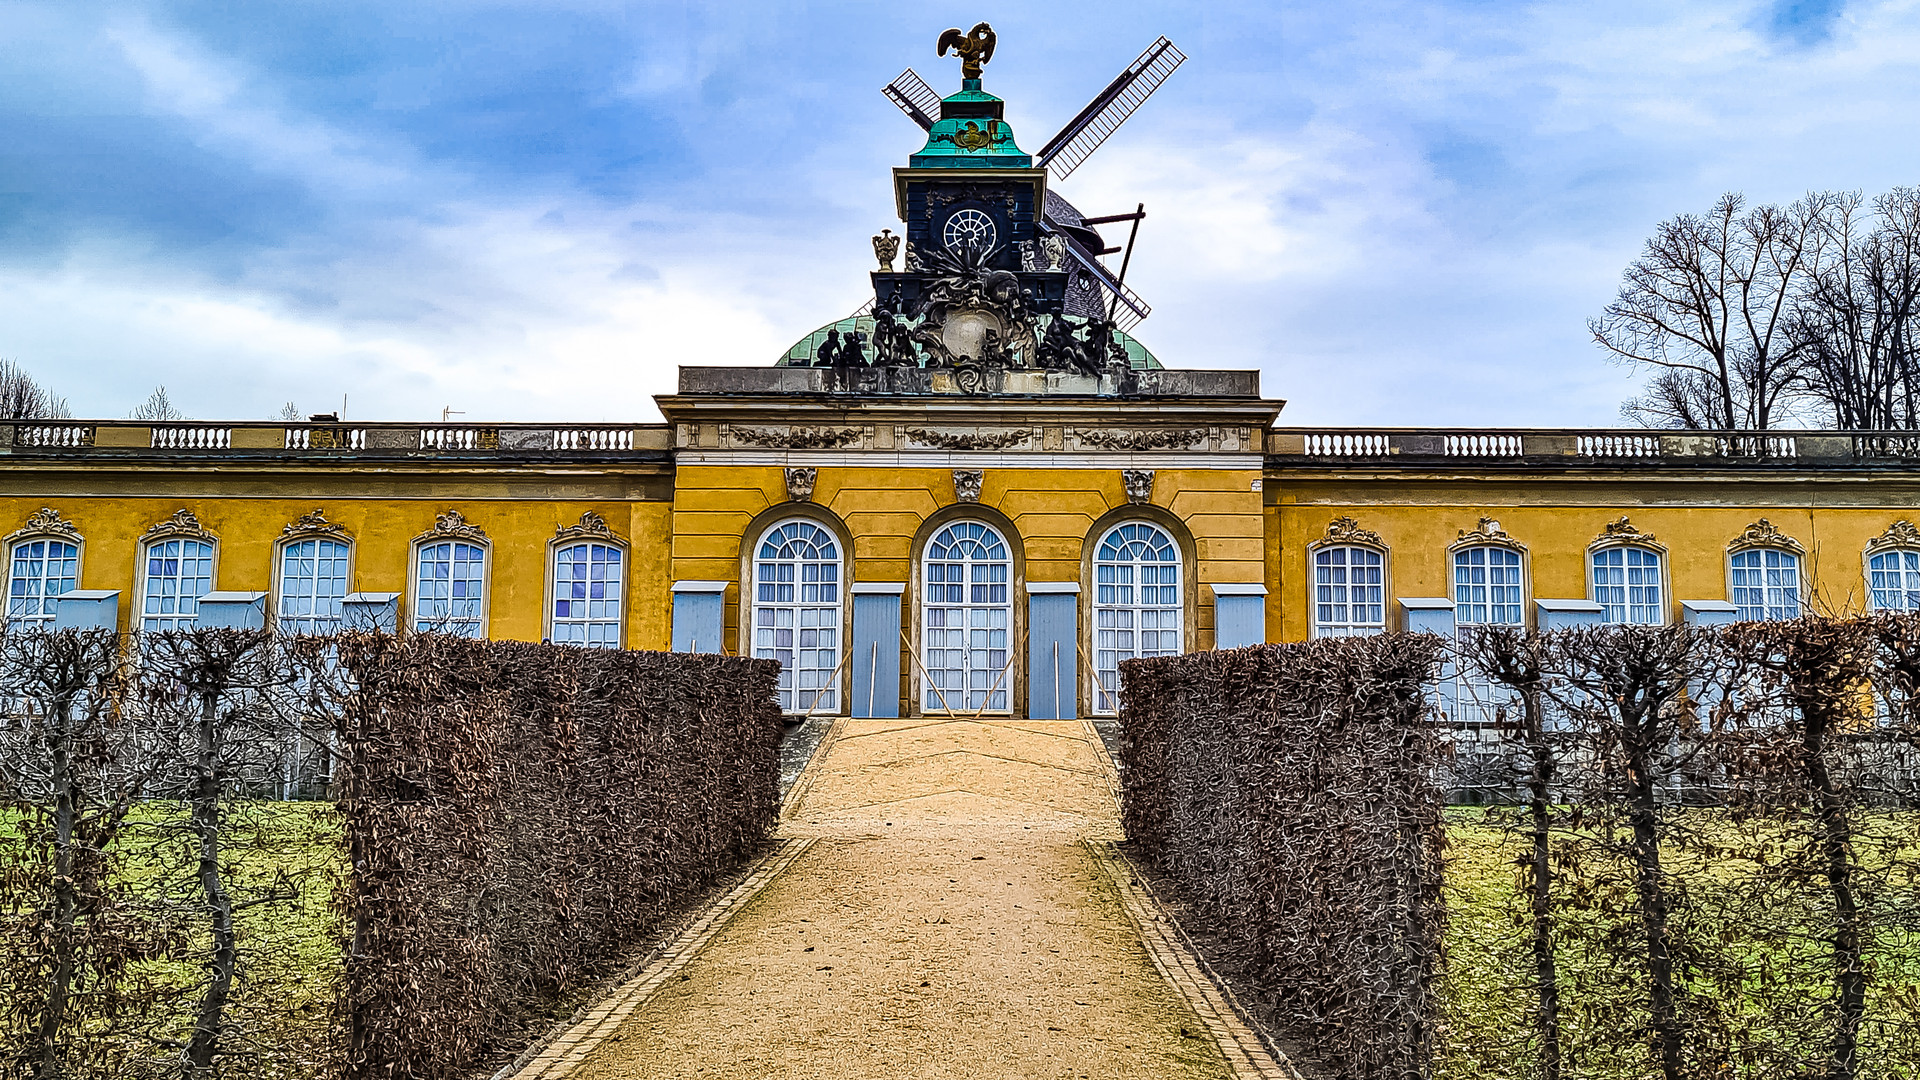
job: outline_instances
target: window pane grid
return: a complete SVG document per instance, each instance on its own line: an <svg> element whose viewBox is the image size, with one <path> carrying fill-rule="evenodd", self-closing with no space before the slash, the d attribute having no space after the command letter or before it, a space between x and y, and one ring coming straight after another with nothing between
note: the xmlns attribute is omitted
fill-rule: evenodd
<svg viewBox="0 0 1920 1080"><path fill-rule="evenodd" d="M561 547L554 553L552 610L549 635L552 642L602 648L619 648L623 553L618 546L602 543L585 542Z"/></svg>
<svg viewBox="0 0 1920 1080"><path fill-rule="evenodd" d="M50 539L25 539L13 544L9 564L6 616L8 621L31 624L48 623L53 619L55 600L62 594L73 591L77 586L78 546L74 544Z"/></svg>
<svg viewBox="0 0 1920 1080"><path fill-rule="evenodd" d="M484 638L483 622L486 548L473 543L454 541L422 545L418 553L418 576L414 609L416 631L438 632L473 638Z"/></svg>
<svg viewBox="0 0 1920 1080"><path fill-rule="evenodd" d="M1452 557L1456 629L1482 625L1519 626L1524 624L1524 588L1521 553L1510 548L1485 546L1457 550ZM1452 720L1462 723L1492 723L1501 705L1508 704L1504 690L1490 681L1456 673L1452 676L1453 690L1449 704Z"/></svg>
<svg viewBox="0 0 1920 1080"><path fill-rule="evenodd" d="M929 543L923 563L924 594L922 639L923 710L1007 710L1010 696L1011 559L1005 542L993 528L976 522L957 522L941 530Z"/></svg>
<svg viewBox="0 0 1920 1080"><path fill-rule="evenodd" d="M1655 551L1638 547L1615 547L1598 550L1592 554L1593 599L1602 606L1602 622L1648 625L1662 625L1667 621L1661 579L1661 555Z"/></svg>
<svg viewBox="0 0 1920 1080"><path fill-rule="evenodd" d="M751 619L754 656L780 662L778 696L783 712L839 711L838 685L833 675L839 665L842 618L842 566L836 539L827 529L813 522L791 521L775 526L762 538L756 550L754 566L754 603Z"/></svg>
<svg viewBox="0 0 1920 1080"><path fill-rule="evenodd" d="M1176 655L1182 651L1183 603L1180 556L1171 539L1161 529L1147 523L1127 523L1112 529L1095 548L1094 658L1097 690L1093 706L1096 713L1113 713L1117 707L1120 662L1129 658Z"/></svg>
<svg viewBox="0 0 1920 1080"><path fill-rule="evenodd" d="M324 538L289 542L282 547L279 603L277 607L277 626L283 632L297 634L329 634L339 631L342 603L348 591L349 544Z"/></svg>
<svg viewBox="0 0 1920 1080"><path fill-rule="evenodd" d="M1868 559L1869 589L1872 607L1876 610L1895 611L1920 611L1920 550L1901 549L1876 553Z"/></svg>
<svg viewBox="0 0 1920 1080"><path fill-rule="evenodd" d="M1314 586L1315 634L1320 637L1369 635L1383 632L1385 627L1384 582L1384 555L1375 549L1358 547L1328 547L1314 552Z"/></svg>
<svg viewBox="0 0 1920 1080"><path fill-rule="evenodd" d="M150 542L144 551L145 567L141 605L141 629L152 631L190 628L196 621L198 600L211 590L213 547L210 543L189 539L167 539Z"/></svg>
<svg viewBox="0 0 1920 1080"><path fill-rule="evenodd" d="M1796 553L1775 549L1754 549L1737 553L1731 557L1731 592L1739 620L1774 620L1797 618L1801 611L1799 593L1800 559Z"/></svg>

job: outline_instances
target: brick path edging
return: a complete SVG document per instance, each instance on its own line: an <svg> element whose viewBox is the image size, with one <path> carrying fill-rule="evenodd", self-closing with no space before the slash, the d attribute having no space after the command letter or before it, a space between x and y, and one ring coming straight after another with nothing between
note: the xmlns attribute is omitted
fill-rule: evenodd
<svg viewBox="0 0 1920 1080"><path fill-rule="evenodd" d="M813 837L774 841L778 846L759 859L740 883L708 907L646 967L595 1004L523 1065L511 1065L494 1076L493 1080L560 1080L573 1072L582 1061L619 1028L631 1013L654 995L668 980L686 966L739 911L815 842Z"/></svg>
<svg viewBox="0 0 1920 1080"><path fill-rule="evenodd" d="M1213 1036L1236 1080L1302 1080L1285 1056L1269 1049L1242 1017L1228 990L1218 985L1182 939L1177 925L1143 884L1128 859L1110 841L1085 840L1085 846L1115 886L1157 971L1182 995Z"/></svg>

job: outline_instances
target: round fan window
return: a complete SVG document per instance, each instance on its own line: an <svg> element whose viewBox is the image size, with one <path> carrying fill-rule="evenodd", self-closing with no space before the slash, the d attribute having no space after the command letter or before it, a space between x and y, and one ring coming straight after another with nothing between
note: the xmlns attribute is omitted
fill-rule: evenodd
<svg viewBox="0 0 1920 1080"><path fill-rule="evenodd" d="M943 232L944 245L956 253L971 249L986 249L992 247L995 237L995 229L992 219L985 213L977 209L968 208L960 210L947 219Z"/></svg>

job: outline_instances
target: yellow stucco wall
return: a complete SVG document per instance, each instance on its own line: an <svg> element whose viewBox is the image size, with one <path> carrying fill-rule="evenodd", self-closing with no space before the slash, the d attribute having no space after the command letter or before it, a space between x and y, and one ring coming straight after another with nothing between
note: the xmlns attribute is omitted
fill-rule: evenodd
<svg viewBox="0 0 1920 1080"><path fill-rule="evenodd" d="M1329 522L1344 515L1378 535L1389 550L1387 591L1390 627L1398 615L1396 597L1451 597L1449 548L1482 517L1496 518L1511 537L1527 547L1529 617L1533 599L1589 599L1587 549L1621 515L1667 550L1669 619L1680 620L1680 600L1730 600L1728 546L1760 517L1804 546L1802 597L1815 611L1858 611L1866 607L1864 547L1897 520L1920 517L1909 485L1803 485L1793 490L1762 484L1679 485L1671 483L1572 485L1544 481L1537 485L1480 485L1456 476L1430 482L1300 481L1269 477L1266 539L1269 640L1304 640L1311 632L1309 545L1325 537Z"/></svg>
<svg viewBox="0 0 1920 1080"><path fill-rule="evenodd" d="M979 506L1011 519L1027 582L1082 581L1084 555L1096 521L1128 503L1120 469L985 468ZM737 652L744 545L758 538L747 534L756 517L787 503L784 468L769 466L682 466L677 470L672 544L674 580L728 580L726 649ZM818 468L812 503L842 522L853 543L852 582L911 582L915 539L931 516L957 503L951 469L915 469L848 466ZM1262 522L1257 470L1163 470L1156 472L1152 503L1180 520L1193 535L1194 579L1199 583L1260 581ZM1197 647L1211 646L1211 596L1202 594L1197 615Z"/></svg>
<svg viewBox="0 0 1920 1080"><path fill-rule="evenodd" d="M486 533L491 545L489 632L495 638L538 641L544 634L549 542L559 526L575 524L587 510L604 516L613 535L631 543L631 568L626 585L626 637L630 648L665 648L668 641L666 559L671 510L667 503L578 500L367 499L80 496L0 496L0 532L12 532L44 505L72 522L84 540L79 588L121 591L121 626L127 629L135 602L138 549L143 532L183 508L192 511L204 529L216 536L215 590L266 591L272 589L274 548L288 522L316 509L346 529L354 543L350 590L407 593L412 541L434 526L436 515L454 509Z"/></svg>

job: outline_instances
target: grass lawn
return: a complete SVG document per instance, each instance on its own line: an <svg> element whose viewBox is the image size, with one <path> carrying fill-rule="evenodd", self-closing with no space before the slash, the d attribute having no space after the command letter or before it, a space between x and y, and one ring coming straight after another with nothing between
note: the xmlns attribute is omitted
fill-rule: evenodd
<svg viewBox="0 0 1920 1080"><path fill-rule="evenodd" d="M1702 1065L1699 1075L1732 1078L1809 1076L1824 1060L1832 1014L1831 901L1821 878L1811 887L1789 869L1809 867L1804 842L1777 822L1736 820L1720 811L1685 810L1673 822L1676 841L1665 852L1679 902L1672 935L1691 1060ZM1449 812L1447 968L1442 982L1444 1050L1435 1075L1441 1079L1537 1076L1533 1023L1536 1001L1524 862L1531 850L1527 836L1501 827L1513 813L1462 808ZM1556 947L1567 1077L1634 1080L1650 1075L1644 977L1635 956L1644 939L1630 870L1596 845L1590 822L1581 836L1557 832L1554 840ZM1860 823L1866 837L1856 848L1873 891L1874 933L1867 947L1869 990L1860 1059L1862 1077L1920 1076L1920 815L1876 814Z"/></svg>
<svg viewBox="0 0 1920 1080"><path fill-rule="evenodd" d="M330 1015L342 968L343 920L334 907L334 892L344 877L346 863L340 826L330 803L248 801L231 804L222 845L224 875L235 904L238 971L226 1013L230 1075L291 1080L315 1077L331 1032ZM95 1005L85 1020L86 1041L103 1057L101 1076L170 1076L165 1063L177 1053L165 1044L186 1040L207 985L212 936L208 912L197 878L198 843L181 829L188 809L181 803L158 801L139 805L131 814L120 842L121 921L142 955L127 966L119 986L123 1003L110 1018ZM0 842L18 843L18 819L0 819Z"/></svg>

